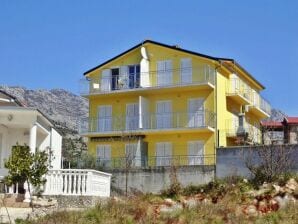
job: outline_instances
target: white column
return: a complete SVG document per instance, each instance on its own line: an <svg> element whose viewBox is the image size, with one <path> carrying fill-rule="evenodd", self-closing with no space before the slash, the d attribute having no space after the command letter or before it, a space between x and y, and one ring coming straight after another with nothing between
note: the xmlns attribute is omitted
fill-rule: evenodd
<svg viewBox="0 0 298 224"><path fill-rule="evenodd" d="M30 203L31 201L31 199L28 186L28 182L26 182L28 181L24 182L24 186L25 194L23 202L25 202Z"/></svg>
<svg viewBox="0 0 298 224"><path fill-rule="evenodd" d="M37 126L35 123L32 128L31 126L30 132L29 145L31 152L35 153L36 147L37 130Z"/></svg>

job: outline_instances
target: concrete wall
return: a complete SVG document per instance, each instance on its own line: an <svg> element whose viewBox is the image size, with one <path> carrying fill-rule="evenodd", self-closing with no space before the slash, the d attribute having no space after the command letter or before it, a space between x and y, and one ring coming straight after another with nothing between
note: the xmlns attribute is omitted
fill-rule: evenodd
<svg viewBox="0 0 298 224"><path fill-rule="evenodd" d="M146 168L142 169L130 170L127 175L128 179L128 190L130 191L135 190L145 192L159 193L162 189L166 189L170 184L171 167L156 167L154 168ZM190 184L196 185L208 183L209 181L213 180L215 171L214 166L206 166L191 166L177 167L176 172L178 180L183 186L192 185ZM112 186L125 192L126 178L126 174L125 170L113 170L112 173Z"/></svg>
<svg viewBox="0 0 298 224"><path fill-rule="evenodd" d="M258 161L258 155L257 150L267 149L262 146L248 147L231 147L219 148L217 149L216 176L218 178L222 178L233 175L238 175L243 176L250 177L250 171L246 168L245 163L246 159L248 156L252 158L256 161ZM284 147L289 150L290 150L292 161L291 160L292 165L292 169L294 172L298 172L298 145L290 145ZM271 146L277 148L281 146L279 146Z"/></svg>

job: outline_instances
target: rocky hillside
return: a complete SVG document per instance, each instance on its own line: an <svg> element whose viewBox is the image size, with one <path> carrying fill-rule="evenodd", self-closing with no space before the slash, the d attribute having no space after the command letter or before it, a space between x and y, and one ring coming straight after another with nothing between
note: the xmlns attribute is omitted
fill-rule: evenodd
<svg viewBox="0 0 298 224"><path fill-rule="evenodd" d="M86 99L67 91L63 89L41 90L33 90L27 89L23 87L14 87L0 86L0 90L1 89L16 97L20 101L27 106L37 108L46 115L52 120L53 120L57 128L62 129L69 129L65 132L77 132L80 119L88 116L88 102Z"/></svg>

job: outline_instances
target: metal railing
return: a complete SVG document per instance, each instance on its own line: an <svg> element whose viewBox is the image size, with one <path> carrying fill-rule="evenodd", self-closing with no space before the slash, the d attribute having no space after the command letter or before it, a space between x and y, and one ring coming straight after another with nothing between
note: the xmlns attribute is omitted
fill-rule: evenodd
<svg viewBox="0 0 298 224"><path fill-rule="evenodd" d="M239 95L243 97L248 101L249 101L251 105L260 109L269 115L271 114L271 107L268 101L267 101L258 93L248 86L244 81L239 78L231 78L227 85L226 92L228 96L235 95Z"/></svg>
<svg viewBox="0 0 298 224"><path fill-rule="evenodd" d="M243 97L249 101L251 100L251 88L243 81L239 78L231 78L229 81L229 82L226 89L227 95L239 95Z"/></svg>
<svg viewBox="0 0 298 224"><path fill-rule="evenodd" d="M125 115L104 117L100 118L92 117L82 119L80 123L79 130L80 133L90 133L95 132L100 133L133 131L152 130L178 129L205 128L209 127L214 128L215 124L215 113L208 110L204 110L194 113L185 113L187 112L180 113L154 113L146 115L126 116ZM139 125L141 121L142 125Z"/></svg>
<svg viewBox="0 0 298 224"><path fill-rule="evenodd" d="M252 104L253 106L258 108L260 109L269 115L271 115L271 106L267 100L266 100L257 93L255 91L252 95Z"/></svg>
<svg viewBox="0 0 298 224"><path fill-rule="evenodd" d="M110 77L95 78L91 78L80 80L80 94L85 95L103 93L111 92L121 90L137 89L157 87L185 86L191 84L210 84L214 85L215 81L215 70L213 67L206 65L198 67L181 68L168 70L156 71L145 72L130 74L124 74L114 75Z"/></svg>
<svg viewBox="0 0 298 224"><path fill-rule="evenodd" d="M144 158L138 157L131 157L133 158L125 157L116 157L108 159L102 159L98 158L96 162L98 167L104 170L113 169L126 169L136 168L159 167L182 166L189 166L210 165L214 165L215 159L215 154L207 154L205 155L185 155L163 156L158 156L142 157Z"/></svg>

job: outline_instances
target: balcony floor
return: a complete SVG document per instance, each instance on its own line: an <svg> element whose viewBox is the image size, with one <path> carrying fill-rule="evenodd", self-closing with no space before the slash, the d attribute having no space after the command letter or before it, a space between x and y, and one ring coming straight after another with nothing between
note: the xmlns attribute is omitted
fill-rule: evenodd
<svg viewBox="0 0 298 224"><path fill-rule="evenodd" d="M254 114L260 118L263 119L265 118L269 118L271 116L264 111L258 107L254 106L251 106L249 110L249 112L253 113Z"/></svg>
<svg viewBox="0 0 298 224"><path fill-rule="evenodd" d="M141 93L152 92L154 89L154 93L164 93L173 92L173 90L179 88L179 91L200 90L212 90L214 89L214 85L209 82L205 82L207 83L191 83L187 84L163 86L149 87L139 88L129 89L117 90L102 92L99 91L87 93L85 94L81 94L81 96L88 98L92 98L97 97L95 98L101 97L105 97L108 95L113 96L117 94L118 95L138 95Z"/></svg>
<svg viewBox="0 0 298 224"><path fill-rule="evenodd" d="M97 137L116 136L120 136L125 135L123 136L132 135L145 135L143 134L150 135L170 134L189 133L214 133L215 129L211 127L195 127L191 128L179 128L159 129L146 129L142 130L142 129L130 131L119 131L99 132L93 132L81 133L80 135L84 136L85 137Z"/></svg>
<svg viewBox="0 0 298 224"><path fill-rule="evenodd" d="M246 98L239 94L235 93L236 94L227 94L227 97L236 102L242 105L249 105L250 103L250 101Z"/></svg>

